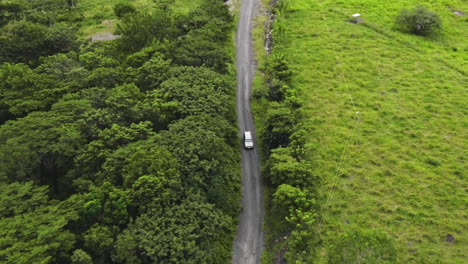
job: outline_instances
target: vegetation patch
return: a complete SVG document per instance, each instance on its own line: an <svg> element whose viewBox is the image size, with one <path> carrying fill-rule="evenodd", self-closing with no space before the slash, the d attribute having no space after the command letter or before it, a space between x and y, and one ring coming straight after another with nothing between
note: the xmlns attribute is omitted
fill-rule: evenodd
<svg viewBox="0 0 468 264"><path fill-rule="evenodd" d="M284 5L276 19L273 53L282 53L292 74L283 91L292 89L303 106L300 116L292 115L289 119L294 125L294 132L301 126L305 129L304 146L301 158L297 162L307 165L309 177L322 179L301 185L293 181L302 179L304 172L287 172L295 179L281 178L278 167L287 171L293 159L287 158L288 152L283 150L285 142L278 143L282 148L271 152L283 165L270 165L268 174L301 190L288 192L299 196L294 201L316 201L314 205L300 212L316 222L307 230L303 222L291 226L296 208L307 208L308 204L299 203L276 209L287 215L282 222L278 216L270 225L278 227L277 239L286 230L299 232L302 236L291 235L281 248L270 248L278 252L286 248L285 258L288 262L309 263L337 263L339 255L354 264L356 260L346 258L357 252L377 252L358 241L381 241L389 251L377 253L389 263L462 263L466 257L468 235L465 231L467 220L465 205L467 201L464 151L466 144L466 50L466 19L452 14L450 10L467 10L466 2L453 0L388 2L376 1L281 1ZM441 18L442 26L438 34L426 37L400 32L394 23L402 9L412 9L417 3L422 4ZM362 24L346 23L354 13L361 13ZM281 115L275 115L282 125L272 132L281 132L288 128ZM360 263L373 263L371 255L364 253ZM396 252L396 258L383 257L393 255L385 252ZM316 195L311 192L315 186L319 186ZM286 148L293 144L293 133Z"/></svg>
<svg viewBox="0 0 468 264"><path fill-rule="evenodd" d="M156 1L150 10L121 8L114 18L113 5L101 7L105 14L99 18L106 26L117 25L116 30L121 37L113 40L96 42L83 41L80 31L89 14L80 12L98 2L48 1L39 0L0 2L0 208L0 263L129 263L226 263L230 261L240 197L239 139L235 123L235 82L232 57L233 18L225 4L216 0L201 0L185 6L184 13L179 13L180 1Z"/></svg>
<svg viewBox="0 0 468 264"><path fill-rule="evenodd" d="M80 26L80 32L83 38L90 38L97 34L108 33L114 33L118 18L122 18L125 14L135 10L139 12L150 12L159 6L164 5L171 5L171 10L179 14L184 15L188 14L192 10L196 8L202 1L198 0L185 1L183 0L118 0L80 0L76 5L76 7L83 16L83 20Z"/></svg>
<svg viewBox="0 0 468 264"><path fill-rule="evenodd" d="M426 36L430 34L434 34L438 32L442 27L442 23L440 18L436 13L429 10L424 6L419 5L411 9L403 9L397 17L396 20L397 25L404 31L410 32L419 35Z"/></svg>

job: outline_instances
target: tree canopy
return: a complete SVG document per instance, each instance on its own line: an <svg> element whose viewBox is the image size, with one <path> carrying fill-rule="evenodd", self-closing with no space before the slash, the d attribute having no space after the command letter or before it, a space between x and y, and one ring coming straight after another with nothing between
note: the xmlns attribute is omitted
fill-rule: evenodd
<svg viewBox="0 0 468 264"><path fill-rule="evenodd" d="M84 40L80 28L87 24L81 1L41 0L11 0L0 2L0 206L0 263L71 263L75 264L134 263L223 263L229 262L235 223L232 218L239 213L240 188L238 144L234 110L235 82L229 66L232 61L227 47L232 28L232 17L222 1L200 0L200 5L183 15L173 11L174 1L156 1L146 10L140 10L125 2L114 5L117 24L115 33L122 36L112 41L92 42Z"/></svg>

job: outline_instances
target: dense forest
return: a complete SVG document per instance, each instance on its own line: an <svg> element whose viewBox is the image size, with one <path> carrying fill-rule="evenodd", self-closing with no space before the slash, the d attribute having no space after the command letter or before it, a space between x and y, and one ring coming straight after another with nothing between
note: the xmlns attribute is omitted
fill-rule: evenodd
<svg viewBox="0 0 468 264"><path fill-rule="evenodd" d="M239 210L240 183L237 133L234 107L235 83L229 46L233 28L233 19L226 5L221 0L203 0L199 7L184 16L171 11L171 1L157 1L151 10L138 10L129 2L116 2L114 10L119 19L116 32L121 38L102 42L82 41L77 32L84 17L79 11L80 0L11 0L0 2L0 223L0 263L229 263L235 223Z"/></svg>

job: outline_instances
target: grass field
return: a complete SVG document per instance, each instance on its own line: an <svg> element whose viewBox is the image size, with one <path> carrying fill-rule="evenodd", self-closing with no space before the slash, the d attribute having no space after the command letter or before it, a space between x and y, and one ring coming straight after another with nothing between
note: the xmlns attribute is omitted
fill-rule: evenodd
<svg viewBox="0 0 468 264"><path fill-rule="evenodd" d="M321 189L323 221L318 231L324 242L319 251L320 263L325 263L329 248L341 234L356 229L382 230L395 239L398 252L398 263L468 263L468 180L466 173L468 82L468 15L458 16L453 11L468 12L468 2L460 0L417 1L343 0L290 0L288 11L278 23L282 33L278 49L287 54L294 72L293 84L301 90L307 101L306 110L313 129L307 146L308 154L314 165L314 173L325 178ZM394 29L394 18L402 8L410 8L420 2L439 14L444 24L442 33L438 37L425 38L402 33ZM361 13L364 23L353 24L346 21L355 13ZM453 242L445 242L448 234L455 236Z"/></svg>
<svg viewBox="0 0 468 264"><path fill-rule="evenodd" d="M81 35L86 38L89 38L98 33L108 32L113 33L118 20L114 13L113 6L123 0L79 0L77 7L82 13L85 19L84 25L80 30ZM184 14L194 9L200 2L200 0L174 0L174 11L178 13ZM155 4L152 0L130 0L125 2L129 2L133 4L138 11L151 11Z"/></svg>

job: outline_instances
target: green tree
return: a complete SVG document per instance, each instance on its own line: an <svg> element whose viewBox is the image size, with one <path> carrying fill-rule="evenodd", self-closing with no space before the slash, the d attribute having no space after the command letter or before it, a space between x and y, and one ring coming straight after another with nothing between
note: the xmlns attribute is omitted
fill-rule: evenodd
<svg viewBox="0 0 468 264"><path fill-rule="evenodd" d="M164 59L162 53L155 53L150 59L145 62L141 67L136 70L135 83L143 90L148 90L157 89L161 83L169 77L168 72L171 66L171 62Z"/></svg>
<svg viewBox="0 0 468 264"><path fill-rule="evenodd" d="M74 251L71 257L71 264L93 264L93 261L90 255L81 249L78 249Z"/></svg>
<svg viewBox="0 0 468 264"><path fill-rule="evenodd" d="M113 152L122 146L136 141L143 140L155 135L151 128L151 122L142 122L137 124L132 124L128 127L115 124L112 124L110 128L106 128L98 132L98 138L83 146L79 153L76 155L74 167L69 173L69 177L76 180L77 188L82 180L91 181L97 184L101 184L105 181L105 177L102 177L102 174L98 174L107 158L109 158Z"/></svg>
<svg viewBox="0 0 468 264"><path fill-rule="evenodd" d="M316 246L317 240L315 233L317 216L316 212L315 193L307 189L302 189L286 184L281 184L276 190L273 196L274 208L275 212L284 215L285 219L289 224L290 236L287 242L288 246L288 250L285 254L285 258L289 262L299 261L299 263L310 263L314 255L312 252Z"/></svg>
<svg viewBox="0 0 468 264"><path fill-rule="evenodd" d="M119 85L124 82L124 77L123 79L124 74L121 68L96 68L90 72L86 79L86 86L91 87L102 87L111 88Z"/></svg>
<svg viewBox="0 0 468 264"><path fill-rule="evenodd" d="M311 172L312 170L311 166L304 161L300 161L293 157L290 149L280 147L271 151L270 157L268 161L269 177L270 180L273 185L288 184L299 187L303 186L311 187L318 182L318 178L313 176Z"/></svg>
<svg viewBox="0 0 468 264"><path fill-rule="evenodd" d="M161 41L165 39L173 39L177 34L177 30L173 22L172 14L163 11L162 9L156 9L152 14L146 14L136 13L135 15L125 16L122 21L122 22L117 25L116 33L122 35L117 41L121 51L128 53L136 52L149 45L155 40Z"/></svg>
<svg viewBox="0 0 468 264"><path fill-rule="evenodd" d="M21 63L19 64L12 64L6 63L1 65L0 66L0 97L5 108L5 110L16 116L22 116L30 112L40 110L46 110L50 105L58 100L60 96L67 92L67 87L61 86L59 82L50 78L47 74L37 74L26 65Z"/></svg>
<svg viewBox="0 0 468 264"><path fill-rule="evenodd" d="M282 53L278 52L274 52L269 57L267 66L269 70L269 74L273 75L272 76L272 79L277 79L286 82L290 81L292 76L292 72L289 67L289 63L285 57L286 55Z"/></svg>
<svg viewBox="0 0 468 264"><path fill-rule="evenodd" d="M215 23L217 27L223 35L218 35L216 39L223 38L227 38L228 32L232 27L233 18L231 14L227 5L223 1L215 0L205 0L201 2L199 7L194 10L190 12L188 16L184 17L185 20L180 21L181 24L185 25L188 31L202 27L209 23Z"/></svg>
<svg viewBox="0 0 468 264"><path fill-rule="evenodd" d="M121 121L118 123L127 124L131 124L139 121L143 118L139 110L136 106L143 100L144 94L140 92L139 88L133 84L123 84L125 85L120 85L109 90L105 101L107 106L112 112L116 113L117 121Z"/></svg>
<svg viewBox="0 0 468 264"><path fill-rule="evenodd" d="M235 214L238 208L239 190L237 159L235 152L223 135L231 135L232 127L229 125L223 126L213 125L212 127L204 125L212 122L216 119L201 115L202 116L194 116L180 120L170 125L168 131L161 133L161 144L165 146L177 159L181 165L180 170L184 188L193 188L209 195L209 202L214 204L227 212ZM219 132L224 128L228 131ZM221 118L216 118L222 124Z"/></svg>
<svg viewBox="0 0 468 264"><path fill-rule="evenodd" d="M66 23L59 23L51 25L50 27L25 20L12 20L2 28L0 35L0 61L5 62L20 63L33 63L41 56L51 55L60 52L66 52L77 48L76 28Z"/></svg>
<svg viewBox="0 0 468 264"><path fill-rule="evenodd" d="M98 224L110 226L122 226L128 223L129 219L128 212L128 207L130 203L128 192L114 187L110 182L106 182L100 186L92 186L88 193L84 194L82 207L80 213L81 220L85 225L90 226L96 223Z"/></svg>
<svg viewBox="0 0 468 264"><path fill-rule="evenodd" d="M289 138L294 130L295 121L295 117L293 113L290 108L285 105L275 102L270 103L270 104L266 114L265 121L265 125L263 133L263 137L266 144L272 149L280 147L280 146L285 147L289 144L290 140Z"/></svg>
<svg viewBox="0 0 468 264"><path fill-rule="evenodd" d="M174 4L175 0L153 0L154 3L155 1L156 6L162 10L166 12L169 12L172 5Z"/></svg>
<svg viewBox="0 0 468 264"><path fill-rule="evenodd" d="M46 41L45 43L47 47L46 50L47 54L50 55L62 52L63 53L74 50L76 50L79 46L77 34L78 27L70 23L61 22L63 23L55 23L47 29Z"/></svg>
<svg viewBox="0 0 468 264"><path fill-rule="evenodd" d="M113 8L114 12L114 13L118 18L122 18L125 17L125 16L136 12L136 9L133 4L126 2L122 1L120 2L115 4Z"/></svg>
<svg viewBox="0 0 468 264"><path fill-rule="evenodd" d="M110 227L103 225L95 224L83 234L84 246L88 251L92 253L94 264L102 264L111 262L110 253L112 249L115 242L114 240L115 234L119 233L119 229L114 227Z"/></svg>
<svg viewBox="0 0 468 264"><path fill-rule="evenodd" d="M77 219L77 214L73 208L61 203L54 201L48 201L46 186L40 187L35 186L30 182L26 183L20 183L4 184L0 185L0 207L2 211L0 219L0 262L5 263L16 263L20 264L35 263L54 263L66 261L75 242L75 236L64 228L69 222Z"/></svg>
<svg viewBox="0 0 468 264"><path fill-rule="evenodd" d="M12 2L1 2L0 5L0 27L8 23L9 21L18 19L20 16L22 11L24 10L25 6L20 3Z"/></svg>
<svg viewBox="0 0 468 264"><path fill-rule="evenodd" d="M175 101L169 101L165 98L163 90L153 90L146 92L145 97L136 107L136 109L140 114L143 120L149 121L153 124L153 128L158 131L158 130L167 129L167 125L174 120L177 119L179 106L179 103Z"/></svg>
<svg viewBox="0 0 468 264"><path fill-rule="evenodd" d="M210 22L201 28L194 29L190 31L182 38L179 41L176 45L175 51L171 54L174 62L179 65L198 66L205 66L223 74L227 72L227 66L230 61L230 58L225 47L226 41L223 36L224 34L214 22Z"/></svg>
<svg viewBox="0 0 468 264"><path fill-rule="evenodd" d="M49 112L35 112L30 114L26 117L14 121L10 121L0 127L0 171L6 175L12 181L16 181L33 180L42 184L50 185L54 195L63 195L69 192L71 187L70 182L65 176L67 172L72 166L74 157L78 154L80 149L84 143L77 122L83 114L91 109L89 101L85 100L72 100L68 101L62 101L53 105Z"/></svg>
<svg viewBox="0 0 468 264"><path fill-rule="evenodd" d="M112 153L106 160L102 167L102 172L107 180L113 180L116 184L120 184L127 188L131 187L140 176L150 175L158 177L162 177L177 181L180 181L179 171L179 166L177 162L170 152L165 149L160 147L152 138L148 140L141 140L137 142L123 146Z"/></svg>
<svg viewBox="0 0 468 264"><path fill-rule="evenodd" d="M232 88L226 78L212 71L203 68L183 67L171 71L172 77L162 83L160 89L164 92L165 100L176 102L178 106L177 112L179 113L179 117L183 117L205 113L213 116L218 115L226 118L230 117L234 120L233 114L234 105L229 95L224 92L224 85Z"/></svg>
<svg viewBox="0 0 468 264"><path fill-rule="evenodd" d="M147 212L151 207L166 207L180 199L182 191L180 179L173 179L166 177L151 175L146 175L138 178L132 187L130 195L134 207L137 208L139 213Z"/></svg>
<svg viewBox="0 0 468 264"><path fill-rule="evenodd" d="M272 79L268 84L268 91L267 96L268 94L268 100L272 101L276 101L278 102L283 100L284 98L283 90L286 85L284 82L278 79Z"/></svg>
<svg viewBox="0 0 468 264"><path fill-rule="evenodd" d="M309 191L303 190L299 188L286 184L280 184L273 195L273 202L278 206L286 208L290 210L298 209L305 210L311 209L314 204L315 204L315 200L311 198Z"/></svg>
<svg viewBox="0 0 468 264"><path fill-rule="evenodd" d="M437 14L437 13L428 10L425 6L421 5L417 5L411 10L406 9L402 9L396 20L397 25L403 30L407 32L413 33L417 35L427 36L438 31L442 28L442 22Z"/></svg>
<svg viewBox="0 0 468 264"><path fill-rule="evenodd" d="M3 27L0 33L0 61L16 63L20 62L27 63L36 59L40 56L51 55L47 53L46 41L47 27L37 24L22 20L19 21L11 21Z"/></svg>
<svg viewBox="0 0 468 264"><path fill-rule="evenodd" d="M147 213L137 218L118 238L113 259L117 263L197 263L225 263L229 262L231 247L224 244L222 240L232 227L232 220L211 205L204 202L200 196L190 195L179 204L163 208L153 208Z"/></svg>
<svg viewBox="0 0 468 264"><path fill-rule="evenodd" d="M114 42L94 42L82 48L78 56L80 64L88 70L93 70L99 68L116 68L120 66L119 53Z"/></svg>
<svg viewBox="0 0 468 264"><path fill-rule="evenodd" d="M85 69L77 59L73 53L64 54L60 53L50 56L46 57L41 60L41 64L34 70L37 73L42 74L46 74L55 80L62 82L60 85L71 85L68 83L73 82L73 87L83 87L82 81L85 79L89 72Z"/></svg>

